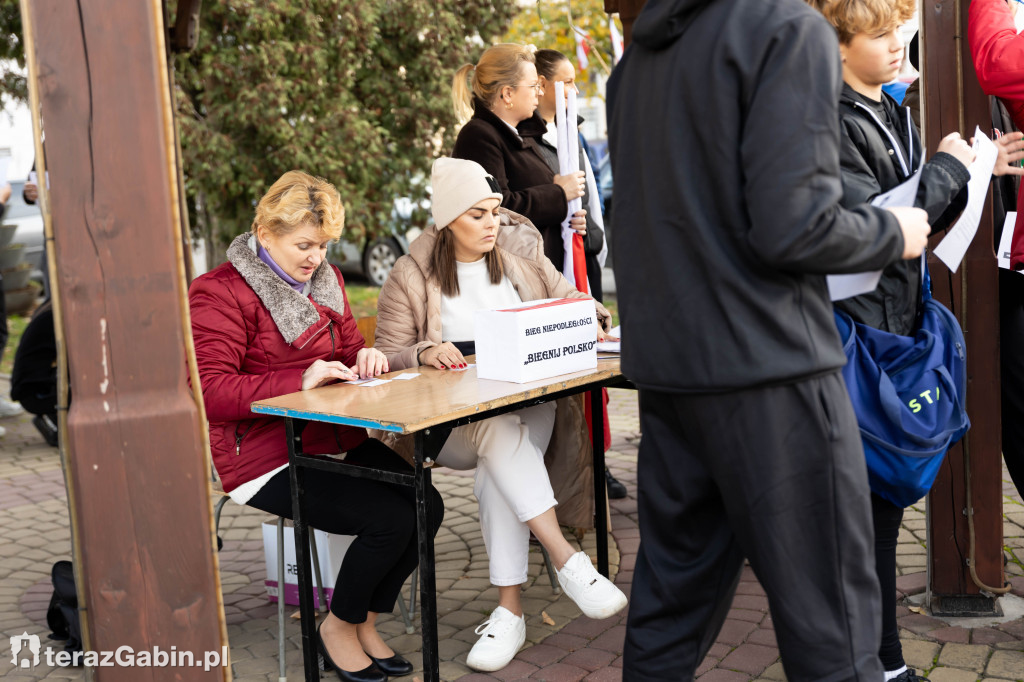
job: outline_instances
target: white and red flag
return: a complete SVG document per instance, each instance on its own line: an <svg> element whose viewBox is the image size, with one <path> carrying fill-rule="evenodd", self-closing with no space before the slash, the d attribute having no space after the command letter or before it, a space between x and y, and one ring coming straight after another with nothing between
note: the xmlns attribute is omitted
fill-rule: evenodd
<svg viewBox="0 0 1024 682"><path fill-rule="evenodd" d="M614 17L610 15L609 18L609 28L613 51L613 65L618 63L621 59L623 55L623 39L616 25Z"/></svg>

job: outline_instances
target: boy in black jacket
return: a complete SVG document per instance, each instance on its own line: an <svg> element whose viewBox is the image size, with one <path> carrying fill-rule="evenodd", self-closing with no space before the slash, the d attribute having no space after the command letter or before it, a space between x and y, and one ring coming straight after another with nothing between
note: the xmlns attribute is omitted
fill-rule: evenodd
<svg viewBox="0 0 1024 682"><path fill-rule="evenodd" d="M914 14L915 0L809 0L836 29L840 44L844 84L840 100L842 206L852 209L908 180L920 167L921 177L915 205L927 211L933 233L951 225L967 203L968 166L974 161L974 152L956 131L941 139L936 155L923 164L924 149L908 108L901 108L881 87L898 76L905 50L899 27ZM887 681L910 682L921 680L904 662L896 618L896 546L904 510L872 491L871 498L875 540L875 563L882 591L882 637L879 653ZM914 334L920 299L921 271L917 260L898 261L886 267L875 291L843 300L835 304L858 322L899 335ZM1008 171L1008 161L1023 155L1011 153L1021 136L1000 138L1000 158L996 173Z"/></svg>

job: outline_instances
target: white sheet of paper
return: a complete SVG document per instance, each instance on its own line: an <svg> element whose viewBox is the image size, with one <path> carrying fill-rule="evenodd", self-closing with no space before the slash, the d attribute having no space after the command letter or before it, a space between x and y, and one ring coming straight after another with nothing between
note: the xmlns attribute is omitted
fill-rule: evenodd
<svg viewBox="0 0 1024 682"><path fill-rule="evenodd" d="M0 186L7 182L7 175L12 157L8 155L6 156L0 156Z"/></svg>
<svg viewBox="0 0 1024 682"><path fill-rule="evenodd" d="M354 385L362 385L376 380L371 377L364 379L358 379L341 382L344 383Z"/></svg>
<svg viewBox="0 0 1024 682"><path fill-rule="evenodd" d="M1017 216L1017 212L1008 212L1006 218L1002 231L997 254L997 263L999 268L1007 269L1011 269L1010 261L1011 257L1012 238Z"/></svg>
<svg viewBox="0 0 1024 682"><path fill-rule="evenodd" d="M954 272L958 269L978 229L993 170L998 156L998 148L978 127L974 134L974 149L976 158L969 168L970 178L968 185L968 200L967 205L957 222L934 250L934 254Z"/></svg>
<svg viewBox="0 0 1024 682"><path fill-rule="evenodd" d="M621 353L621 341L605 341L596 343L596 348L597 352L616 353Z"/></svg>
<svg viewBox="0 0 1024 682"><path fill-rule="evenodd" d="M827 284L831 301L837 301L873 291L876 289L882 273L880 270L867 272L827 276Z"/></svg>
<svg viewBox="0 0 1024 682"><path fill-rule="evenodd" d="M418 373L404 373L396 377L393 377L393 380L411 380L416 378L421 375Z"/></svg>
<svg viewBox="0 0 1024 682"><path fill-rule="evenodd" d="M836 301L871 292L878 286L882 270L868 272L826 276L831 301ZM890 190L877 196L871 201L871 205L881 208L894 207L912 207L915 203L921 176L921 168L917 172L904 182Z"/></svg>
<svg viewBox="0 0 1024 682"><path fill-rule="evenodd" d="M390 382L392 380L384 379L372 379L357 384L362 387L370 387L379 386Z"/></svg>
<svg viewBox="0 0 1024 682"><path fill-rule="evenodd" d="M1014 18L1015 20L1015 27L1018 34L1024 31L1024 8L1018 7Z"/></svg>
<svg viewBox="0 0 1024 682"><path fill-rule="evenodd" d="M477 365L473 364L475 363L467 363L465 367L454 368L454 369L447 371L465 371Z"/></svg>
<svg viewBox="0 0 1024 682"><path fill-rule="evenodd" d="M872 206L881 208L896 207L913 207L915 202L920 182L923 165L917 172L904 182L890 190L877 196L870 202Z"/></svg>

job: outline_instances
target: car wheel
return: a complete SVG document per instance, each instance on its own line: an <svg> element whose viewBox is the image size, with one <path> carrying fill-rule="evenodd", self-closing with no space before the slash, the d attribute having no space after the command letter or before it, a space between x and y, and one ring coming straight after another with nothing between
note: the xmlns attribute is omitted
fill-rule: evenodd
<svg viewBox="0 0 1024 682"><path fill-rule="evenodd" d="M387 279L397 259L403 255L399 247L392 238L379 238L370 242L364 252L363 259L363 272L367 279L376 286L382 286Z"/></svg>

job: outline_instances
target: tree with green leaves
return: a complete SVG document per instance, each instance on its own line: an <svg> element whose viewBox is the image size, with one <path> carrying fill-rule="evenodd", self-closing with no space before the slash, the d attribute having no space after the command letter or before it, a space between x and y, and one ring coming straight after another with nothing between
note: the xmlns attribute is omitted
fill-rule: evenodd
<svg viewBox="0 0 1024 682"><path fill-rule="evenodd" d="M458 66L474 57L481 43L501 34L516 9L512 0L464 0L442 3L431 0L305 0L222 0L203 4L198 45L193 51L175 58L178 110L187 187L201 231L222 241L247 228L260 195L282 172L297 167L335 183L347 208L346 233L350 238L380 230L389 221L395 197L424 198L431 160L452 146L456 132L450 96L451 78Z"/></svg>
<svg viewBox="0 0 1024 682"><path fill-rule="evenodd" d="M604 12L604 0L536 0L529 4L521 6L502 40L523 44L532 44L539 49L555 49L566 55L577 68L577 84L585 96L597 95L597 83L600 78L606 78L610 73L613 61L613 50L610 36L609 15ZM576 58L576 45L574 34L576 30L581 31L590 49L588 68L580 73Z"/></svg>
<svg viewBox="0 0 1024 682"><path fill-rule="evenodd" d="M19 0L0 0L0 59L0 109L6 109L9 104L27 101L27 85L24 74L25 63Z"/></svg>
<svg viewBox="0 0 1024 682"><path fill-rule="evenodd" d="M474 61L483 46L502 34L516 11L515 0L460 0L454 3L431 0L215 0L202 3L197 48L174 57L175 91L186 190L194 234L205 238L213 260L220 260L228 239L249 227L256 202L269 185L288 169L301 169L335 183L346 207L346 236L353 239L386 226L396 197L425 198L431 160L452 147L457 130L450 95L452 75L463 62ZM0 0L1 54L24 65L17 0ZM25 99L24 83L0 80L0 98ZM172 24L177 3L168 2L167 24Z"/></svg>

